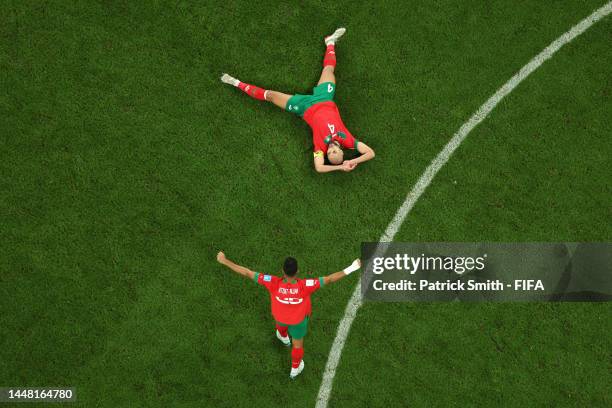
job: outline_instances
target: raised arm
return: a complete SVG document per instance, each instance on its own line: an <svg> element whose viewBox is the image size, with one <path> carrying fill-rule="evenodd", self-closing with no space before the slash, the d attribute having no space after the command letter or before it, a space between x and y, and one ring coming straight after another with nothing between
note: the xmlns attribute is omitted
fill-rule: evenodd
<svg viewBox="0 0 612 408"><path fill-rule="evenodd" d="M314 164L315 170L319 173L324 173L341 170L347 172L353 170L348 165L344 163L339 165L327 165L326 166L322 151L321 154L315 155L314 160Z"/></svg>
<svg viewBox="0 0 612 408"><path fill-rule="evenodd" d="M324 277L324 284L327 285L338 281L345 277L351 273L357 270L361 267L361 263L360 259L356 259L350 266L341 271L333 273Z"/></svg>
<svg viewBox="0 0 612 408"><path fill-rule="evenodd" d="M254 279L255 272L243 266L237 264L233 262L226 258L225 254L222 252L217 253L217 261L223 265L224 265L233 271L237 273L250 279Z"/></svg>
<svg viewBox="0 0 612 408"><path fill-rule="evenodd" d="M357 149L361 155L355 158L348 161L352 167L356 166L358 164L365 162L374 158L375 157L375 153L373 149L362 142L358 142Z"/></svg>

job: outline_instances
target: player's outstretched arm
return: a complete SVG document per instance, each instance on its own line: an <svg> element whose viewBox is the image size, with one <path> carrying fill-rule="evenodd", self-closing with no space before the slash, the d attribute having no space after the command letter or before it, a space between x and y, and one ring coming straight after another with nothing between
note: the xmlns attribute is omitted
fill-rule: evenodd
<svg viewBox="0 0 612 408"><path fill-rule="evenodd" d="M356 166L358 164L365 162L374 158L375 157L375 153L373 149L365 144L366 143L359 142L357 148L358 152L361 154L360 156L348 161L352 166Z"/></svg>
<svg viewBox="0 0 612 408"><path fill-rule="evenodd" d="M337 171L341 170L347 172L353 170L348 164L332 165L326 165L324 159L323 154L315 156L314 160L314 164L315 170L319 173L325 173L333 171Z"/></svg>
<svg viewBox="0 0 612 408"><path fill-rule="evenodd" d="M250 279L253 279L255 272L254 272L247 268L237 264L226 258L225 254L222 252L217 253L217 261L223 265L224 265L233 271L237 273Z"/></svg>
<svg viewBox="0 0 612 408"><path fill-rule="evenodd" d="M357 270L361 267L361 263L360 259L355 259L352 264L343 270L338 272L333 273L324 277L324 283L325 285L336 282L345 277L351 273Z"/></svg>

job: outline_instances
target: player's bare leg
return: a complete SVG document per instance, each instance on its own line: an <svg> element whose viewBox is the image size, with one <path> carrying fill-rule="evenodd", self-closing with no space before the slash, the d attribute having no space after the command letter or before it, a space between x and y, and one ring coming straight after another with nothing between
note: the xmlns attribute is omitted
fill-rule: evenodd
<svg viewBox="0 0 612 408"><path fill-rule="evenodd" d="M334 33L324 39L326 46L326 50L323 63L323 69L319 80L317 85L322 83L329 82L336 83L335 74L336 59L335 50L335 44L338 39L346 32L346 28L338 28Z"/></svg>
<svg viewBox="0 0 612 408"><path fill-rule="evenodd" d="M334 73L335 67L331 66L325 66L322 71L321 74L320 78L317 84L318 86L322 83L329 82L336 83L335 75Z"/></svg>
<svg viewBox="0 0 612 408"><path fill-rule="evenodd" d="M291 95L283 93L276 91L267 91L266 95L265 96L266 100L272 103L285 111L288 100L294 95Z"/></svg>
<svg viewBox="0 0 612 408"><path fill-rule="evenodd" d="M292 360L292 366L290 374L290 379L293 379L299 375L303 371L304 367L304 362L302 358L304 353L303 344L303 339L292 339L292 344L293 346L291 354Z"/></svg>
<svg viewBox="0 0 612 408"><path fill-rule="evenodd" d="M247 84L225 73L220 78L222 82L239 88L248 95L255 99L266 101L270 102L282 109L286 109L287 101L293 96L276 91L268 90L253 85Z"/></svg>

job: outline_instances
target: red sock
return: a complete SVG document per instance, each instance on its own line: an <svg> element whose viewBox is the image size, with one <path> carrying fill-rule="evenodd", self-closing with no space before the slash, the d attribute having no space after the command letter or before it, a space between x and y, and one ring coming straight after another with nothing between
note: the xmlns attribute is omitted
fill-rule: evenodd
<svg viewBox="0 0 612 408"><path fill-rule="evenodd" d="M244 92L248 95L255 99L261 100L265 100L265 94L266 90L263 89L256 86L247 84L240 81L238 87Z"/></svg>
<svg viewBox="0 0 612 408"><path fill-rule="evenodd" d="M304 353L304 349L302 348L297 348L293 347L292 350L291 354L292 360L292 368L298 368L303 357Z"/></svg>
<svg viewBox="0 0 612 408"><path fill-rule="evenodd" d="M282 337L287 337L288 333L288 328L287 326L283 326L276 324L276 329L278 330Z"/></svg>
<svg viewBox="0 0 612 408"><path fill-rule="evenodd" d="M323 66L331 66L335 67L336 65L335 44L331 44L327 46L323 62Z"/></svg>

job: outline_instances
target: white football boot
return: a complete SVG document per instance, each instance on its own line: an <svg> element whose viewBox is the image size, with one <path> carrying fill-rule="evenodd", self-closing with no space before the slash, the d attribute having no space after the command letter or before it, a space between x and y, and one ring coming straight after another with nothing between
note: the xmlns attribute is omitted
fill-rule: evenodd
<svg viewBox="0 0 612 408"><path fill-rule="evenodd" d="M336 41L345 34L346 30L346 28L342 27L340 28L339 28L332 34L331 35L324 38L325 45L327 46L331 44L335 44Z"/></svg>
<svg viewBox="0 0 612 408"><path fill-rule="evenodd" d="M220 79L222 82L233 86L238 86L240 81L237 79L225 73L223 73Z"/></svg>
<svg viewBox="0 0 612 408"><path fill-rule="evenodd" d="M287 346L287 347L291 345L291 342L289 336L287 336L283 337L277 329L276 331L276 336L283 344L283 345Z"/></svg>
<svg viewBox="0 0 612 408"><path fill-rule="evenodd" d="M304 367L304 360L302 359L298 367L296 368L291 367L290 378L290 379L294 379L303 371Z"/></svg>

